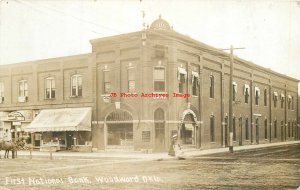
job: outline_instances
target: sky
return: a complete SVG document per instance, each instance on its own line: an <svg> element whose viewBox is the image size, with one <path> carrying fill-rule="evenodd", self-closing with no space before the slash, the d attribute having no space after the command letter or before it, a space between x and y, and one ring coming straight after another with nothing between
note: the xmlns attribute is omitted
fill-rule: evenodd
<svg viewBox="0 0 300 190"><path fill-rule="evenodd" d="M8 64L41 59L87 53L91 53L91 45L89 40L114 35L138 31L143 29L143 22L149 25L160 15L172 25L175 31L212 46L222 49L229 48L231 44L235 47L242 47L246 49L235 50L234 54L243 59L292 77L300 79L300 0L229 0L225 1L219 0L0 0L0 64Z"/></svg>

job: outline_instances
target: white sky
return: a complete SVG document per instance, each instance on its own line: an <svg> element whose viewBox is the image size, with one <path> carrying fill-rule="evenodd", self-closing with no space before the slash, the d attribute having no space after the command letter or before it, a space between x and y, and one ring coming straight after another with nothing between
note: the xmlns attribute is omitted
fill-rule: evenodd
<svg viewBox="0 0 300 190"><path fill-rule="evenodd" d="M229 48L231 44L236 47L246 47L242 50L236 50L235 54L242 58L300 80L300 0L230 0L224 1L218 0L120 0L12 0L0 0L0 64L7 64L40 59L78 54L91 52L91 46L88 40L102 37L141 30L143 21L141 12L145 10L145 22L150 25L160 15L172 25L176 31L218 48Z"/></svg>

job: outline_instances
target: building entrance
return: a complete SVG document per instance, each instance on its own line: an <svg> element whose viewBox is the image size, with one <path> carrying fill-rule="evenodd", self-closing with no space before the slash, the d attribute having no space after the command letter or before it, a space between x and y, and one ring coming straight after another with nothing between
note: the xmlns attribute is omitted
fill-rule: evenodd
<svg viewBox="0 0 300 190"><path fill-rule="evenodd" d="M194 118L192 114L186 114L183 121L180 132L180 136L182 141L182 144L191 145L196 145L196 124L194 120Z"/></svg>
<svg viewBox="0 0 300 190"><path fill-rule="evenodd" d="M107 133L107 146L122 147L129 146L133 146L133 121L132 117L128 112L121 110L116 110L108 115L106 119Z"/></svg>

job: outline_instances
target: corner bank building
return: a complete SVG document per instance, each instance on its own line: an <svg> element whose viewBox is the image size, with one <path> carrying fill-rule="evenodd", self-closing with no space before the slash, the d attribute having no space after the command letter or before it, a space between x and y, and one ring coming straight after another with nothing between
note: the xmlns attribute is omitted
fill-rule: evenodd
<svg viewBox="0 0 300 190"><path fill-rule="evenodd" d="M217 49L175 32L165 20L159 18L153 22L149 28L136 32L91 40L92 52L87 54L41 60L0 66L0 138L14 140L24 136L35 147L43 147L50 144L57 144L60 150L83 146L90 146L97 150L137 150L168 151L172 136L177 135L183 147L191 149L225 147L229 145L229 89L233 87L233 106L232 129L234 146L298 140L300 133L298 111L298 80L262 67L234 56L233 83L229 85L230 71L230 55Z"/></svg>

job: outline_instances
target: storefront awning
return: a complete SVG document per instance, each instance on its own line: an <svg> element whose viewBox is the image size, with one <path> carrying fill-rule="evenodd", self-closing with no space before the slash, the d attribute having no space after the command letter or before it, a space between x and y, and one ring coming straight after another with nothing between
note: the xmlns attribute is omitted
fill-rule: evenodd
<svg viewBox="0 0 300 190"><path fill-rule="evenodd" d="M91 131L91 108L64 108L60 109L52 109L42 110L38 115L33 121L32 123L27 126L24 130L24 131L29 132L35 132L58 131Z"/></svg>

